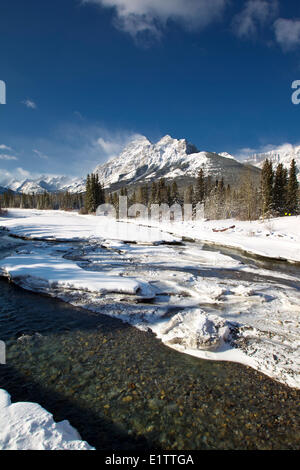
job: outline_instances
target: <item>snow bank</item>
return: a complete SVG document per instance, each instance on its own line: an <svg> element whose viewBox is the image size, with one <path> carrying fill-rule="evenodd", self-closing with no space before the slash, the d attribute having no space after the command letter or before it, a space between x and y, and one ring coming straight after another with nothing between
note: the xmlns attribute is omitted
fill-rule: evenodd
<svg viewBox="0 0 300 470"><path fill-rule="evenodd" d="M300 389L300 380L299 371L300 367L299 354L300 341L289 342L288 337L266 331L257 329L249 325L245 325L228 320L216 315L208 314L200 308L183 310L168 320L163 320L149 326L166 345L176 350L202 359L220 361L229 361L239 363L253 368L288 386Z"/></svg>
<svg viewBox="0 0 300 470"><path fill-rule="evenodd" d="M186 310L175 315L166 324L162 323L156 331L166 344L173 345L177 344L182 346L186 349L205 350L215 350L221 347L228 338L230 334L229 322L215 315L206 315L205 312L200 309L194 309L192 310Z"/></svg>
<svg viewBox="0 0 300 470"><path fill-rule="evenodd" d="M242 250L249 253L270 258L275 258L295 262L300 262L300 216L293 216L289 217L283 217L262 221L238 221L234 219L228 220L212 220L208 221L204 220L184 222L165 222L159 223L148 220L143 222L138 220L129 222L141 225L149 225L159 227L161 230L168 231L176 236L187 237L204 242L213 243ZM212 230L220 230L227 229L232 226L236 227L222 232L215 232Z"/></svg>
<svg viewBox="0 0 300 470"><path fill-rule="evenodd" d="M111 292L134 294L139 290L140 284L136 280L117 276L112 276L106 273L102 274L97 272L86 271L80 268L76 263L62 258L40 253L31 253L12 256L0 261L0 270L23 287L35 290L40 290L58 288L81 290L103 294Z"/></svg>
<svg viewBox="0 0 300 470"><path fill-rule="evenodd" d="M4 390L0 388L0 450L95 450L86 442L81 440L79 433L70 424L67 420L57 423L53 420L53 416L39 405L35 403L30 403L22 402L11 404L10 395Z"/></svg>
<svg viewBox="0 0 300 470"><path fill-rule="evenodd" d="M101 239L120 240L129 242L148 243L174 242L179 239L167 233L162 232L159 228L134 227L126 223L119 222L113 219L89 215L80 215L77 213L51 210L45 211L29 209L9 209L8 217L0 217L0 226L7 228L11 233L20 237L25 237L31 239L65 241L80 241L94 239Z"/></svg>

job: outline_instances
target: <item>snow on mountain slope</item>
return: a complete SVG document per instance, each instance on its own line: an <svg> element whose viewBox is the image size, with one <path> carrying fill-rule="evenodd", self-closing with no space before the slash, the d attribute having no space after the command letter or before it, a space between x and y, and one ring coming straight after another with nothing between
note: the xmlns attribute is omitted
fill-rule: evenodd
<svg viewBox="0 0 300 470"><path fill-rule="evenodd" d="M72 178L65 176L42 176L36 179L14 180L10 181L6 187L16 192L31 194L31 193L38 194L44 193L45 191L50 192L70 191L70 193L85 192L85 180L77 178Z"/></svg>
<svg viewBox="0 0 300 470"><path fill-rule="evenodd" d="M261 153L254 154L248 157L245 162L257 167L262 168L264 162L267 158L272 161L274 167L277 167L278 164L281 163L288 169L293 158L295 160L296 164L299 171L300 171L300 146L293 146L290 144L285 144L272 150ZM298 177L300 180L300 173L298 173Z"/></svg>
<svg viewBox="0 0 300 470"><path fill-rule="evenodd" d="M226 152L222 152L217 155L219 155L223 157L235 160L237 159L232 155Z"/></svg>
<svg viewBox="0 0 300 470"><path fill-rule="evenodd" d="M215 153L202 151L200 153L195 146L190 144L184 139L174 139L167 135L154 145L147 138L142 136L132 141L121 153L118 157L112 159L107 162L96 167L94 172L98 174L100 179L105 187L120 183L134 183L150 181L162 177L166 178L187 177L195 178L202 167L206 176L210 175L215 178L219 178L223 176L226 182L233 183L236 179L247 167L243 164L234 159L219 155ZM249 169L254 175L258 175L258 171L254 169Z"/></svg>

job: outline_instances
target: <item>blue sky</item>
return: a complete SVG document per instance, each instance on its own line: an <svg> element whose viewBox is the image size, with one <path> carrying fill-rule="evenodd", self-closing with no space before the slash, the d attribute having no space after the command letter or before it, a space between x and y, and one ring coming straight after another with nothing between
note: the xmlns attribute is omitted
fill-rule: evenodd
<svg viewBox="0 0 300 470"><path fill-rule="evenodd" d="M291 104L292 82L300 79L300 3L293 0L166 0L40 0L0 0L0 80L5 81L7 89L7 105L0 105L0 182L12 177L22 177L44 173L83 176L101 162L114 155L136 134L142 134L155 141L167 133L177 138L187 138L201 150L226 151L238 155L285 143L299 144L300 105Z"/></svg>

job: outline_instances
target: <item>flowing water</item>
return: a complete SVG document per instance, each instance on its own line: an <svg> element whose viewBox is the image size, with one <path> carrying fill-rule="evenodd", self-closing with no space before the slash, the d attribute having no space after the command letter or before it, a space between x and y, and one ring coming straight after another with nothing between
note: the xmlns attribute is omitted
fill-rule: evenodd
<svg viewBox="0 0 300 470"><path fill-rule="evenodd" d="M36 401L53 414L56 421L67 419L78 429L82 438L100 450L199 449L296 449L300 447L300 421L299 416L300 392L278 383L256 371L238 364L206 361L179 353L165 346L152 333L140 331L118 320L71 306L63 302L26 291L4 280L0 278L0 338L7 343L7 365L0 365L0 388L6 389L12 396L13 401ZM1 257L8 254L1 251Z"/></svg>

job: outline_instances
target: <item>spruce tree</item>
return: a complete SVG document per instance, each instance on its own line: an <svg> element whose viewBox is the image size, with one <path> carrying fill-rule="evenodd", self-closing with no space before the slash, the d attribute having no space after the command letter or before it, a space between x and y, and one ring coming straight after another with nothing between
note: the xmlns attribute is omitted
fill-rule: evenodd
<svg viewBox="0 0 300 470"><path fill-rule="evenodd" d="M287 199L287 173L282 164L280 163L277 167L275 175L273 195L273 203L274 209L278 215L282 215L286 209Z"/></svg>
<svg viewBox="0 0 300 470"><path fill-rule="evenodd" d="M297 179L297 169L295 161L295 159L293 159L290 166L288 183L287 190L287 206L288 212L294 214L298 214L299 205L298 200L298 191L299 185Z"/></svg>
<svg viewBox="0 0 300 470"><path fill-rule="evenodd" d="M204 201L205 191L205 182L203 169L201 168L198 174L196 184L195 190L194 199L195 204L200 203L201 203Z"/></svg>
<svg viewBox="0 0 300 470"><path fill-rule="evenodd" d="M181 204L180 194L179 193L177 184L175 180L174 180L171 186L171 201L172 205L175 204Z"/></svg>
<svg viewBox="0 0 300 470"><path fill-rule="evenodd" d="M149 206L156 204L157 200L156 202L157 190L157 186L155 182L152 182L150 193Z"/></svg>
<svg viewBox="0 0 300 470"><path fill-rule="evenodd" d="M272 162L266 159L263 165L261 176L261 187L262 205L262 209L263 217L271 214L273 210L273 184L274 174L272 164Z"/></svg>
<svg viewBox="0 0 300 470"><path fill-rule="evenodd" d="M85 202L85 208L88 213L89 210L89 200L90 184L90 176L88 173L86 181Z"/></svg>

